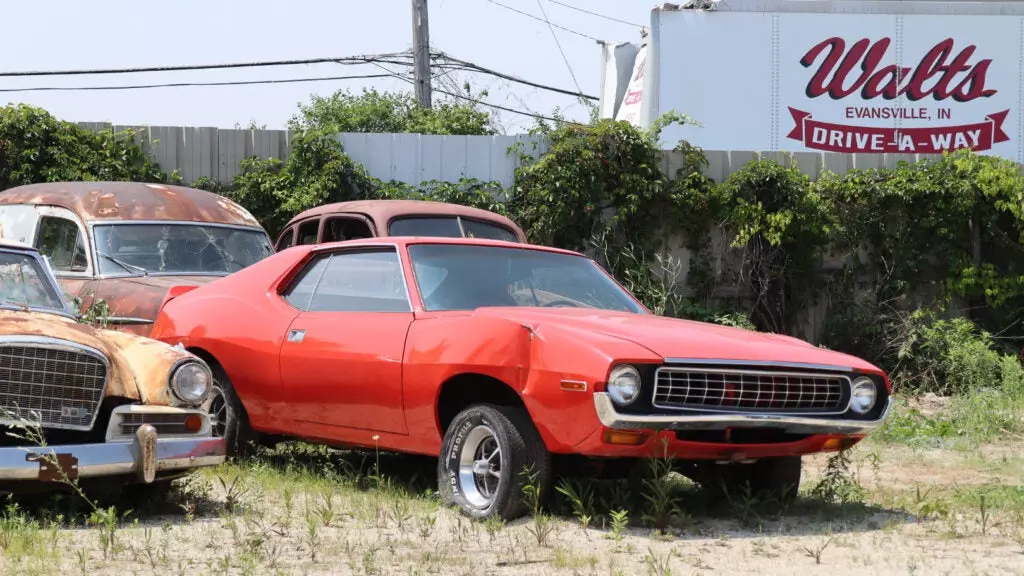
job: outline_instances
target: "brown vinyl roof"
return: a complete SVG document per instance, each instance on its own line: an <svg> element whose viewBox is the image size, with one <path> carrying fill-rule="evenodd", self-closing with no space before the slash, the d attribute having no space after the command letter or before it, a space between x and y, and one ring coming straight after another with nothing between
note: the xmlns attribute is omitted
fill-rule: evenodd
<svg viewBox="0 0 1024 576"><path fill-rule="evenodd" d="M301 220L318 216L341 213L360 213L367 216L380 226L386 226L393 217L414 215L419 216L431 216L440 215L457 216L496 223L510 229L525 242L525 234L513 221L506 217L487 210L449 203L419 200L363 200L327 204L315 207L302 212L291 219L284 229ZM386 229L377 233L381 235L386 234Z"/></svg>
<svg viewBox="0 0 1024 576"><path fill-rule="evenodd" d="M102 182L79 181L33 184L11 188L0 192L0 204L31 204L63 207L76 213L83 221L114 220L160 220L187 221L260 227L259 222L246 210L235 202L217 194L197 189L172 185L131 182Z"/></svg>

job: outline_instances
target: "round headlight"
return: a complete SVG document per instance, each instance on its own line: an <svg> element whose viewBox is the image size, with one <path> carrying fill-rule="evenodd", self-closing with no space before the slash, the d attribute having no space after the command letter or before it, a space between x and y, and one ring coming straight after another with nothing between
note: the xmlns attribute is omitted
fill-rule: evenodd
<svg viewBox="0 0 1024 576"><path fill-rule="evenodd" d="M173 374L170 381L171 391L182 401L191 404L201 403L209 393L213 380L211 372L205 364L197 360L189 360L178 365Z"/></svg>
<svg viewBox="0 0 1024 576"><path fill-rule="evenodd" d="M855 413L864 414L868 412L874 407L877 397L877 388L873 380L867 377L860 377L853 381L851 392L851 408Z"/></svg>
<svg viewBox="0 0 1024 576"><path fill-rule="evenodd" d="M640 394L641 386L641 377L637 369L632 366L622 365L613 369L609 377L607 388L607 392L615 404L622 406L627 405L635 401Z"/></svg>

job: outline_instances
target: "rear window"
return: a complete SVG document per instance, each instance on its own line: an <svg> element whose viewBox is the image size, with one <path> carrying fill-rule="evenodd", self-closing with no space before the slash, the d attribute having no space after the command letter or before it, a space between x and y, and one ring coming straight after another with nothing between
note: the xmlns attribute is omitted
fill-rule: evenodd
<svg viewBox="0 0 1024 576"><path fill-rule="evenodd" d="M472 219L453 216L444 216L440 217L407 217L393 219L389 225L389 236L400 236L449 237L449 238L468 237L517 242L519 241L515 233L506 227L495 224Z"/></svg>

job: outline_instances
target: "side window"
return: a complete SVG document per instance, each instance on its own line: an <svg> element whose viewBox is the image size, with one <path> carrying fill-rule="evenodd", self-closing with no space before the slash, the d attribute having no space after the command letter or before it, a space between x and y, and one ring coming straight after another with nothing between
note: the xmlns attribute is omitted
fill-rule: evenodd
<svg viewBox="0 0 1024 576"><path fill-rule="evenodd" d="M55 271L73 272L83 272L87 270L87 257L84 239L77 224L73 221L66 218L51 216L44 216L40 218L35 245L40 252L49 257L52 266Z"/></svg>
<svg viewBox="0 0 1024 576"><path fill-rule="evenodd" d="M412 312L410 306L398 254L394 249L335 253L330 259L310 303L309 311L354 312Z"/></svg>
<svg viewBox="0 0 1024 576"><path fill-rule="evenodd" d="M298 232L298 244L303 245L316 244L319 225L319 219L313 219L299 225Z"/></svg>
<svg viewBox="0 0 1024 576"><path fill-rule="evenodd" d="M307 310L316 285L322 276L330 255L321 255L310 261L291 283L289 287L282 293L282 297L291 305L301 310Z"/></svg>
<svg viewBox="0 0 1024 576"><path fill-rule="evenodd" d="M332 242L368 238L374 236L367 223L359 218L349 217L330 217L325 222L323 237L323 242Z"/></svg>
<svg viewBox="0 0 1024 576"><path fill-rule="evenodd" d="M275 249L277 251L281 251L290 247L294 245L294 228L288 228L283 234L280 239Z"/></svg>
<svg viewBox="0 0 1024 576"><path fill-rule="evenodd" d="M510 230L502 226L490 223L464 218L461 219L464 232L466 237L472 237L513 242L519 242L518 237Z"/></svg>
<svg viewBox="0 0 1024 576"><path fill-rule="evenodd" d="M457 217L445 216L447 217L412 217L396 218L389 223L389 235L394 236L450 237L455 238L464 236Z"/></svg>

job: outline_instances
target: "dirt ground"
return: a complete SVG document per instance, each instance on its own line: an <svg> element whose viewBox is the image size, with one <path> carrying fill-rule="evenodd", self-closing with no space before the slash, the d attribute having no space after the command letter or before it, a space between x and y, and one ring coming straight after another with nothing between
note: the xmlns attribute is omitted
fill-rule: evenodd
<svg viewBox="0 0 1024 576"><path fill-rule="evenodd" d="M824 456L805 459L804 492L799 501L786 510L764 510L754 503L733 502L723 510L708 512L697 489L681 489L682 514L667 533L655 533L634 510L627 529L604 513L586 528L570 513L556 517L526 518L511 524L472 522L438 506L426 493L407 493L415 483L373 483L373 478L345 484L271 463L228 465L193 476L158 510L114 524L67 526L67 521L34 509L27 512L9 507L0 524L0 569L5 574L341 574L564 575L815 574L1024 574L1024 455L1019 444L968 451L907 449L870 444L857 448L836 494L846 494L848 503L824 504L812 492L828 462ZM398 479L409 470L391 471Z"/></svg>

